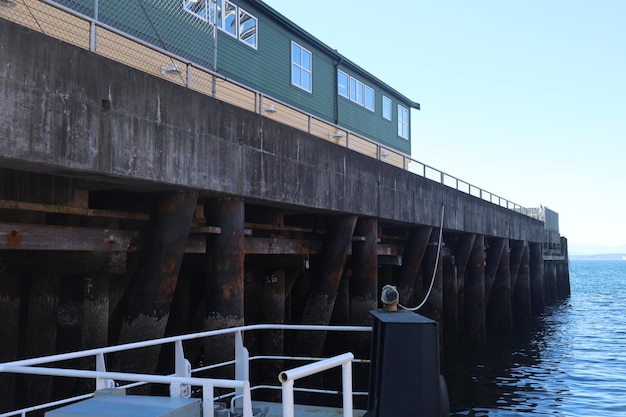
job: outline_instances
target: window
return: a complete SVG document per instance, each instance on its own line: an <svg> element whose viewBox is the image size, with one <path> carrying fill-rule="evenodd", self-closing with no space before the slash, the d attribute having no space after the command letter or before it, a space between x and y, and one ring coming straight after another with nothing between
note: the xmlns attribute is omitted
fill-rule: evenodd
<svg viewBox="0 0 626 417"><path fill-rule="evenodd" d="M365 107L371 111L375 111L375 93L373 89L357 79L338 69L337 77L338 83L338 94L350 100L355 103Z"/></svg>
<svg viewBox="0 0 626 417"><path fill-rule="evenodd" d="M218 28L251 47L257 50L258 44L258 19L228 0L183 0L185 10L195 14L212 24L215 24Z"/></svg>
<svg viewBox="0 0 626 417"><path fill-rule="evenodd" d="M239 39L243 42L247 44L256 49L257 47L257 19L242 9L239 9Z"/></svg>
<svg viewBox="0 0 626 417"><path fill-rule="evenodd" d="M237 9L235 5L225 0L222 16L223 20L222 25L223 30L227 33L234 37L237 37Z"/></svg>
<svg viewBox="0 0 626 417"><path fill-rule="evenodd" d="M349 98L349 86L348 84L349 80L349 76L347 74L340 70L338 70L337 78L338 80L338 94L344 97Z"/></svg>
<svg viewBox="0 0 626 417"><path fill-rule="evenodd" d="M350 99L356 103L362 106L364 105L364 84L357 79L350 77Z"/></svg>
<svg viewBox="0 0 626 417"><path fill-rule="evenodd" d="M195 15L205 21L207 21L207 5L206 0L184 0L183 5L184 9L189 12Z"/></svg>
<svg viewBox="0 0 626 417"><path fill-rule="evenodd" d="M392 119L392 104L391 99L385 96L382 96L382 115L384 119L391 121Z"/></svg>
<svg viewBox="0 0 626 417"><path fill-rule="evenodd" d="M312 57L311 52L294 42L292 42L292 84L309 92L312 92Z"/></svg>
<svg viewBox="0 0 626 417"><path fill-rule="evenodd" d="M398 136L399 136L405 139L409 139L409 110L398 104Z"/></svg>
<svg viewBox="0 0 626 417"><path fill-rule="evenodd" d="M374 91L371 87L365 86L365 95L364 100L365 98L365 102L364 104L367 109L373 111L375 110L374 105Z"/></svg>

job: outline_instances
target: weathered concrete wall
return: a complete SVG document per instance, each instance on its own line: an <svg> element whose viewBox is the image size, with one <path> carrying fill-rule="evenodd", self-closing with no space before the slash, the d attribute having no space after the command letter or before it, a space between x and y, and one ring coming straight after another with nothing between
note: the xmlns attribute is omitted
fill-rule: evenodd
<svg viewBox="0 0 626 417"><path fill-rule="evenodd" d="M231 195L267 203L376 217L389 221L438 226L442 202L446 205L445 229L534 242L543 242L543 223L494 205L254 114L146 74L0 19L0 155L0 166L28 171L40 171L69 176L92 177L101 181L119 182L138 189L156 185L196 189L203 195Z"/></svg>

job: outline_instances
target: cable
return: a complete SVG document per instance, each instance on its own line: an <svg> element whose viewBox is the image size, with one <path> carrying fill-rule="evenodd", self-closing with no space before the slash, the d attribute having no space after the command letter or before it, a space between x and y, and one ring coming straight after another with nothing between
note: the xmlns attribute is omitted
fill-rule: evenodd
<svg viewBox="0 0 626 417"><path fill-rule="evenodd" d="M431 281L428 291L425 296L422 302L416 307L411 308L403 306L402 304L398 303L399 306L404 309L410 311L416 311L423 307L427 301L433 288L436 277L442 244L443 225L445 210L445 204L442 203L441 220L440 228L439 233L437 254L435 264Z"/></svg>

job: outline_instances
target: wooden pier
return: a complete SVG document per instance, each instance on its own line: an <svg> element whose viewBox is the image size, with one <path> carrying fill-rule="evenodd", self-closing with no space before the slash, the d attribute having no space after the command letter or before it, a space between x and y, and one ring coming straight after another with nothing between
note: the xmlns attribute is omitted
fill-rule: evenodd
<svg viewBox="0 0 626 417"><path fill-rule="evenodd" d="M435 277L430 297L420 313L440 322L442 344L447 350L495 336L542 312L546 305L569 295L567 243L559 234L557 214L542 208L533 216L495 204L251 112L121 64L0 18L0 201L0 362L16 359L177 334L253 323L372 324L368 311L377 307L382 285L397 285L402 305L413 306L422 300ZM0 410L52 398L54 391L64 388L41 382L24 391L21 378L4 385L10 392L0 398ZM318 332L298 340L259 337L258 343L279 351L297 343L316 355L332 348L337 339ZM196 361L233 348L226 342L198 349ZM367 353L370 340L355 336L351 349ZM159 350L137 359L139 365L158 362ZM438 252L438 234L443 224L443 245Z"/></svg>

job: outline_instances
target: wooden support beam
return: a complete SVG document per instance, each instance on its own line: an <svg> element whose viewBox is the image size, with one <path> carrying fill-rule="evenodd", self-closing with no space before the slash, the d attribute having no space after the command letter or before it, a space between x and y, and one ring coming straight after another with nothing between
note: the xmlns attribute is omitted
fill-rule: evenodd
<svg viewBox="0 0 626 417"><path fill-rule="evenodd" d="M473 342L485 340L486 335L486 316L485 293L485 267L486 255L483 235L477 235L473 245L465 276L465 327L468 340Z"/></svg>
<svg viewBox="0 0 626 417"><path fill-rule="evenodd" d="M29 251L1 250L0 255L0 271L7 273L40 273L63 274L125 274L126 268L127 252L76 252L54 251Z"/></svg>
<svg viewBox="0 0 626 417"><path fill-rule="evenodd" d="M0 223L0 250L41 250L105 252L130 251L135 250L138 238L138 233L133 231L115 230L96 228L74 227L28 224L14 223Z"/></svg>
<svg viewBox="0 0 626 417"><path fill-rule="evenodd" d="M182 261L185 245L195 212L197 193L189 191L165 191L158 193L155 199L136 269L130 281L124 297L124 313L119 339L120 343L163 337L167 323ZM130 369L142 372L153 372L158 361L159 349L144 349L133 358Z"/></svg>
<svg viewBox="0 0 626 417"><path fill-rule="evenodd" d="M406 306L410 305L414 302L415 285L422 262L433 228L431 227L416 227L411 229L404 250L402 257L402 265L397 274L395 281L400 297L400 303Z"/></svg>
<svg viewBox="0 0 626 417"><path fill-rule="evenodd" d="M521 322L529 320L532 316L532 314L530 280L530 270L529 266L530 252L528 246L513 246L512 257L519 257L521 260L515 283L512 287L513 291L512 296L513 316L515 322Z"/></svg>
<svg viewBox="0 0 626 417"><path fill-rule="evenodd" d="M457 348L459 343L459 314L458 307L459 289L457 283L457 269L454 263L454 257L450 256L444 256L442 260L443 302L443 316L442 320L443 332L443 336L442 345L445 351L451 351Z"/></svg>
<svg viewBox="0 0 626 417"><path fill-rule="evenodd" d="M0 209L38 212L54 214L62 214L95 217L140 220L146 220L150 217L148 213L139 213L118 211L97 209L91 209L84 206L77 206L57 205L36 203L7 200L0 200Z"/></svg>
<svg viewBox="0 0 626 417"><path fill-rule="evenodd" d="M3 272L0 279L0 342L0 362L6 362L18 359L18 353L20 321L20 275ZM16 388L15 384L16 376L8 373L2 373L0 376L0 385L2 387L2 395L0 395L0 411L12 410L18 408L15 402Z"/></svg>
<svg viewBox="0 0 626 417"><path fill-rule="evenodd" d="M498 239L503 241L502 253L497 271L496 271L490 295L487 301L487 320L489 329L497 331L503 331L510 330L513 326L512 297L509 244L507 239Z"/></svg>
<svg viewBox="0 0 626 417"><path fill-rule="evenodd" d="M508 245L507 240L500 238L490 239L490 244L487 250L487 255L485 269L485 296L486 302L488 305L493 285L495 280L497 271L498 271L505 245Z"/></svg>
<svg viewBox="0 0 626 417"><path fill-rule="evenodd" d="M539 315L545 310L546 304L546 297L543 276L543 248L541 243L529 243L530 253L529 265L530 269L530 283L531 291L532 313L535 315Z"/></svg>
<svg viewBox="0 0 626 417"><path fill-rule="evenodd" d="M442 260L443 254L442 250L438 255L438 243L439 229L437 228L432 231L427 248L426 248L423 259L423 280L421 293L426 297L434 276L434 281L432 284L432 289L425 304L420 313L440 323L440 334L443 329L442 313L443 305L443 264ZM416 300L416 304L423 300ZM439 254L439 260L437 257Z"/></svg>
<svg viewBox="0 0 626 417"><path fill-rule="evenodd" d="M357 216L347 216L331 218L327 230L318 264L312 266L312 276L310 289L304 307L302 322L308 324L317 324L328 325L331 319L339 285L344 269L349 250L351 246L351 241L357 220ZM325 334L316 332L303 332L298 344L306 348L309 354L317 356L321 353L324 345Z"/></svg>
<svg viewBox="0 0 626 417"><path fill-rule="evenodd" d="M465 292L465 274L477 234L462 234L457 237L457 241L454 249L457 283L457 302L459 338L464 338L465 334L465 301L466 297Z"/></svg>

